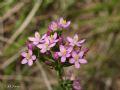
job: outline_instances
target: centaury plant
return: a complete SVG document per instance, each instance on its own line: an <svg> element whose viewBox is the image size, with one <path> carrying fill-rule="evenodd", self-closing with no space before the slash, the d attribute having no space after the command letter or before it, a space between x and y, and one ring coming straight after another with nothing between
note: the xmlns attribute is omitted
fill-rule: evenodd
<svg viewBox="0 0 120 90"><path fill-rule="evenodd" d="M74 37L69 37L69 36L66 38L63 37L63 31L67 29L71 23L71 21L67 21L62 18L60 18L60 19L56 21L52 21L48 27L49 27L47 32L44 35L40 36L41 35L37 32L35 32L35 36L33 37L29 37L28 40L29 40L27 44L27 50L21 53L21 54L23 58L21 62L21 64L27 64L30 66L32 66L35 61L40 59L40 62L42 62L46 64L56 71L59 79L59 85L61 86L62 90L80 90L82 89L80 85L80 81L78 79L74 78L72 78L72 73L69 78L63 78L64 70L65 67L69 67L73 65L74 65L76 69L79 69L81 65L82 64L86 64L87 62L87 60L85 58L86 54L88 51L88 49L87 48L83 48L83 45L85 41L85 39L79 40L77 33L76 35L75 33Z"/></svg>

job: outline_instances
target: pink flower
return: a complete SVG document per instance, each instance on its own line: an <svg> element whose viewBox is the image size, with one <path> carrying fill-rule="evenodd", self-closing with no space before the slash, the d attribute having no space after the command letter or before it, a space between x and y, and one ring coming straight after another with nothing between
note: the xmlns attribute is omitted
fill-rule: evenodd
<svg viewBox="0 0 120 90"><path fill-rule="evenodd" d="M78 35L76 33L74 37L73 38L73 40L71 37L67 37L67 39L71 46L76 46L74 45L78 46L82 46L82 45L85 41L85 39L78 41Z"/></svg>
<svg viewBox="0 0 120 90"><path fill-rule="evenodd" d="M86 64L87 62L88 61L83 58L84 54L84 53L85 52L81 51L78 53L74 51L72 53L72 57L69 61L69 63L74 64L76 68L80 68L80 64Z"/></svg>
<svg viewBox="0 0 120 90"><path fill-rule="evenodd" d="M36 60L36 56L34 55L33 54L32 50L29 49L27 52L22 52L21 54L23 57L23 61L22 59L21 64L28 64L30 67L33 63L33 60Z"/></svg>
<svg viewBox="0 0 120 90"><path fill-rule="evenodd" d="M29 37L28 39L33 42L34 45L38 45L39 43L43 42L43 39L48 35L45 34L41 37L43 38L40 38L40 34L37 32L35 32L35 37Z"/></svg>
<svg viewBox="0 0 120 90"><path fill-rule="evenodd" d="M53 33L55 34L53 35L48 36L48 38L51 44L54 43L58 42L59 40L57 38L57 33Z"/></svg>
<svg viewBox="0 0 120 90"><path fill-rule="evenodd" d="M71 23L71 21L67 21L65 20L61 17L59 20L59 26L62 28L67 28Z"/></svg>
<svg viewBox="0 0 120 90"><path fill-rule="evenodd" d="M48 38L46 38L44 43L37 45L37 47L41 49L40 51L41 53L45 53L45 52L50 50L50 48L54 47L56 43L50 44L50 42Z"/></svg>
<svg viewBox="0 0 120 90"><path fill-rule="evenodd" d="M61 62L65 62L66 60L66 58L70 57L70 54L73 48L71 47L67 48L62 45L60 45L60 52L58 52L58 54L61 58Z"/></svg>
<svg viewBox="0 0 120 90"><path fill-rule="evenodd" d="M59 29L59 26L57 21L55 21L51 22L51 24L49 26L49 30L51 31L55 31Z"/></svg>

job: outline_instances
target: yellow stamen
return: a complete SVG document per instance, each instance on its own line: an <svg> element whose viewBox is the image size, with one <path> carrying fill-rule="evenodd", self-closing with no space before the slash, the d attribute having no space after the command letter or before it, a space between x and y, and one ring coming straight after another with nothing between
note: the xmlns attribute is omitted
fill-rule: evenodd
<svg viewBox="0 0 120 90"><path fill-rule="evenodd" d="M63 53L63 55L66 55L66 52L68 51L64 50Z"/></svg>
<svg viewBox="0 0 120 90"><path fill-rule="evenodd" d="M45 44L46 48L48 48L48 44Z"/></svg>
<svg viewBox="0 0 120 90"><path fill-rule="evenodd" d="M51 42L53 39L53 35L51 35L49 39L50 39Z"/></svg>
<svg viewBox="0 0 120 90"><path fill-rule="evenodd" d="M79 61L79 56L77 54L75 57L75 61Z"/></svg>
<svg viewBox="0 0 120 90"><path fill-rule="evenodd" d="M51 35L50 38L53 39L53 35Z"/></svg>
<svg viewBox="0 0 120 90"><path fill-rule="evenodd" d="M62 23L65 24L66 24L66 20L63 20Z"/></svg>
<svg viewBox="0 0 120 90"><path fill-rule="evenodd" d="M28 61L30 58L30 54L28 52L26 57Z"/></svg>

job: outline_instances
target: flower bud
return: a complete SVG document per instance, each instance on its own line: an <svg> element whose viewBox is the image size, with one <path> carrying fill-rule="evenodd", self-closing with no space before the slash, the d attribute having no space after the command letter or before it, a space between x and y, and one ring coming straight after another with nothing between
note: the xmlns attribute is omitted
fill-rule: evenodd
<svg viewBox="0 0 120 90"><path fill-rule="evenodd" d="M28 49L32 50L33 48L33 44L29 42L26 43L26 44L28 48Z"/></svg>
<svg viewBox="0 0 120 90"><path fill-rule="evenodd" d="M60 45L63 44L63 38L64 40L63 36L60 36L59 39L59 43Z"/></svg>
<svg viewBox="0 0 120 90"><path fill-rule="evenodd" d="M45 61L46 66L47 65L51 65L51 62L49 61Z"/></svg>
<svg viewBox="0 0 120 90"><path fill-rule="evenodd" d="M58 53L56 51L53 56L53 57L56 61L59 57Z"/></svg>
<svg viewBox="0 0 120 90"><path fill-rule="evenodd" d="M52 32L48 31L47 32L47 36L50 36L50 33Z"/></svg>

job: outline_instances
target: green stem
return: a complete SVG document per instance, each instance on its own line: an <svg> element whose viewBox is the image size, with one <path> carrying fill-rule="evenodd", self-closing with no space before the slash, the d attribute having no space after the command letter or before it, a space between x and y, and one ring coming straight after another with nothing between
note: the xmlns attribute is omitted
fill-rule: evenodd
<svg viewBox="0 0 120 90"><path fill-rule="evenodd" d="M62 90L66 90L63 82L64 82L63 77L64 70L62 66L59 64L58 65L58 69L57 74L58 72L58 81L62 89Z"/></svg>

